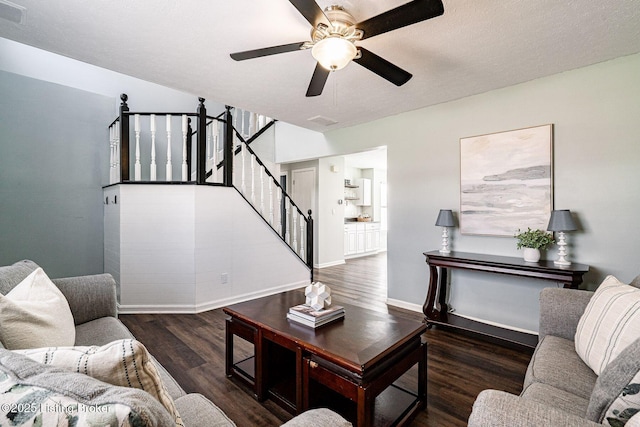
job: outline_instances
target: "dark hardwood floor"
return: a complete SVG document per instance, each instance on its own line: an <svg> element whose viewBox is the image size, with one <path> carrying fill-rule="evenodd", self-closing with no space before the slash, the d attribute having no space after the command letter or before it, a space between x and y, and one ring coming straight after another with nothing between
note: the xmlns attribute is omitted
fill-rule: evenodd
<svg viewBox="0 0 640 427"><path fill-rule="evenodd" d="M291 415L269 400L259 403L243 388L235 382L226 378L224 370L225 350L225 317L222 308L194 315L121 315L121 319L132 332L167 369L188 392L198 392L210 398L239 426L277 426L290 419ZM433 328L424 333L428 344L428 408L418 415L411 425L417 427L466 426L473 402L480 391L489 387L519 394L530 355L526 352L507 348L448 330ZM386 253L349 260L343 265L316 270L314 279L331 286L334 302L342 301L376 310L387 311L400 316L421 320L423 314L386 306ZM418 371L414 367L406 376L405 381L415 381ZM248 344L244 349L248 353L252 350Z"/></svg>

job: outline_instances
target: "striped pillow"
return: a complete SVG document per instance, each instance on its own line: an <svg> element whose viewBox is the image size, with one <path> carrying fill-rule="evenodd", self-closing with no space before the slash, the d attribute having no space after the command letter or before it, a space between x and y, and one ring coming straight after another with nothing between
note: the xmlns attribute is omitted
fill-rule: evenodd
<svg viewBox="0 0 640 427"><path fill-rule="evenodd" d="M46 365L50 365L70 371L87 375L103 382L122 387L138 388L149 393L163 405L174 419L177 427L184 427L183 423L173 400L170 396L150 355L143 344L133 339L124 339L114 341L101 347L95 346L79 347L56 347L22 350L17 350L13 352L24 355L35 361Z"/></svg>
<svg viewBox="0 0 640 427"><path fill-rule="evenodd" d="M579 321L575 337L575 344L576 352L587 365L598 375L603 371L607 364L617 357L627 346L640 337L640 289L622 283L613 276L608 276L596 290Z"/></svg>

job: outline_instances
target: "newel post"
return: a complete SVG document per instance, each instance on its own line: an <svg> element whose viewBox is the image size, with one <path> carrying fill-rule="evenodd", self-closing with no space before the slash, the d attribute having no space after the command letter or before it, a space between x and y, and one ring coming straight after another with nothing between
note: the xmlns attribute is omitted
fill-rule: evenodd
<svg viewBox="0 0 640 427"><path fill-rule="evenodd" d="M204 184L206 180L206 153L207 131L207 121L206 108L204 104L205 100L204 98L199 98L199 104L197 110L198 117L197 120L197 134L196 153L197 159L196 180L197 184Z"/></svg>
<svg viewBox="0 0 640 427"><path fill-rule="evenodd" d="M232 115L230 106L226 106L224 129L224 152L223 165L224 169L223 180L224 185L229 187L233 186L233 169L234 145Z"/></svg>
<svg viewBox="0 0 640 427"><path fill-rule="evenodd" d="M307 248L307 259L306 261L307 265L310 269L311 281L313 282L314 275L313 270L314 261L313 263L314 255L314 221L312 217L312 212L309 208L308 212L306 232Z"/></svg>
<svg viewBox="0 0 640 427"><path fill-rule="evenodd" d="M191 181L192 171L192 164L193 166L192 157L192 150L193 130L191 124L191 119L190 116L187 120L187 132L185 150L186 148L186 165L187 163L186 171L187 169L186 177L183 176L183 181Z"/></svg>
<svg viewBox="0 0 640 427"><path fill-rule="evenodd" d="M130 170L129 166L130 156L130 142L129 109L127 104L128 96L122 93L120 97L121 101L119 118L120 124L120 154L121 182L125 182L130 180Z"/></svg>

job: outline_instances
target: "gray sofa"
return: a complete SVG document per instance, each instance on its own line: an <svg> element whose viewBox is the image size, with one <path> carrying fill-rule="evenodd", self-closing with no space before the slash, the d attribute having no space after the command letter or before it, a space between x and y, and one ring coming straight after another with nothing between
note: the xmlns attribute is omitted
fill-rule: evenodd
<svg viewBox="0 0 640 427"><path fill-rule="evenodd" d="M133 338L131 332L118 320L115 282L109 274L96 275L52 280L67 299L76 325L76 346L101 346L116 340ZM193 393L187 394L163 367L155 361L161 376L186 426L204 426L211 427L235 425L220 408L201 394ZM338 415L326 409L318 409L305 412L286 423L286 427L296 427L309 425L338 427L351 425ZM25 259L10 266L0 267L0 294L5 295L39 266L33 262Z"/></svg>
<svg viewBox="0 0 640 427"><path fill-rule="evenodd" d="M575 351L574 337L578 323L593 293L588 291L551 288L545 288L540 295L540 312L539 341L526 372L522 394L516 395L496 390L483 390L475 400L468 424L470 427L513 426L562 426L566 427L601 426L605 411L640 368L640 339L633 343L598 376L585 364ZM632 284L637 287L640 280L636 279Z"/></svg>

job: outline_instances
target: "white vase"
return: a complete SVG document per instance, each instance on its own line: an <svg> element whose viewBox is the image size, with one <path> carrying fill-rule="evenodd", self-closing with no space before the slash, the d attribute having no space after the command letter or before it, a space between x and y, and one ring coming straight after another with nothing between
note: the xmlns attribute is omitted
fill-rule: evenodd
<svg viewBox="0 0 640 427"><path fill-rule="evenodd" d="M541 254L539 249L531 248L524 248L523 255L524 261L527 262L538 262L540 258Z"/></svg>

